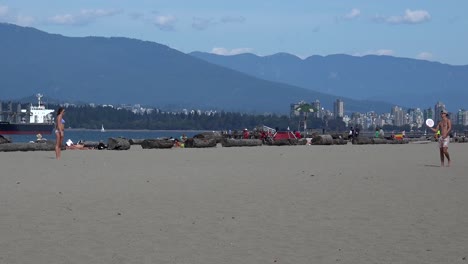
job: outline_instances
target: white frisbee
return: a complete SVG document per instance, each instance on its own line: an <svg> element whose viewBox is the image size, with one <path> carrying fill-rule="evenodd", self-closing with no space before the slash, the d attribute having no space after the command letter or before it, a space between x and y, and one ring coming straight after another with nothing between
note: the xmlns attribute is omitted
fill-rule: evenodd
<svg viewBox="0 0 468 264"><path fill-rule="evenodd" d="M434 126L434 120L429 118L429 120L428 118L425 122L427 126L432 127Z"/></svg>

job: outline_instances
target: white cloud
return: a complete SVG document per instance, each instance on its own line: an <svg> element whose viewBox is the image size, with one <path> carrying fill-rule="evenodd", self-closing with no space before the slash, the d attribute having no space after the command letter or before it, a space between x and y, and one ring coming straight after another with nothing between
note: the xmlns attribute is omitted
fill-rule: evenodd
<svg viewBox="0 0 468 264"><path fill-rule="evenodd" d="M405 14L401 16L388 16L390 17L383 16L379 16L379 15L374 18L374 21L392 24L414 24L423 23L428 21L432 18L428 11L424 10L414 10L407 9L406 11L405 9Z"/></svg>
<svg viewBox="0 0 468 264"><path fill-rule="evenodd" d="M424 52L420 52L417 56L418 59L427 60L431 60L433 58L433 54L429 52L423 51Z"/></svg>
<svg viewBox="0 0 468 264"><path fill-rule="evenodd" d="M195 29L200 30L204 30L208 28L210 26L218 24L211 18L205 18L195 17L193 18L192 27Z"/></svg>
<svg viewBox="0 0 468 264"><path fill-rule="evenodd" d="M251 48L239 48L231 49L231 50L224 48L220 47L216 47L211 50L211 53L215 54L220 55L228 56L241 54L246 53L250 53L254 50Z"/></svg>
<svg viewBox="0 0 468 264"><path fill-rule="evenodd" d="M31 26L36 20L35 18L30 16L18 15L16 18L16 24L22 26Z"/></svg>
<svg viewBox="0 0 468 264"><path fill-rule="evenodd" d="M52 17L49 18L48 21L54 24L61 24L59 25L70 24L68 25L76 24L76 17L70 14L63 14L61 15L56 15Z"/></svg>
<svg viewBox="0 0 468 264"><path fill-rule="evenodd" d="M204 30L210 27L210 26L214 26L219 24L221 23L225 24L232 23L241 23L245 22L245 18L241 16L239 17L226 16L219 19L208 18L196 17L193 18L192 27L197 30Z"/></svg>
<svg viewBox="0 0 468 264"><path fill-rule="evenodd" d="M378 50L373 54L378 55L382 55L391 56L395 54L396 53L392 50L386 49L380 49Z"/></svg>
<svg viewBox="0 0 468 264"><path fill-rule="evenodd" d="M5 17L9 14L9 7L7 6L0 5L0 18Z"/></svg>
<svg viewBox="0 0 468 264"><path fill-rule="evenodd" d="M108 17L116 15L122 11L112 9L108 10L98 9L83 9L77 14L60 14L49 18L48 21L53 24L64 25L85 25L95 21L97 19L104 17Z"/></svg>
<svg viewBox="0 0 468 264"><path fill-rule="evenodd" d="M158 15L154 18L153 23L153 24L161 30L167 31L171 31L174 30L175 24L177 22L177 18L175 16L171 15Z"/></svg>
<svg viewBox="0 0 468 264"><path fill-rule="evenodd" d="M370 55L389 56L393 56L395 53L395 51L388 49L380 49L378 50L372 50L361 53L356 53L352 55L357 56L363 56Z"/></svg>
<svg viewBox="0 0 468 264"><path fill-rule="evenodd" d="M23 15L13 11L7 6L3 5L0 5L0 22L5 22L14 24L22 26L29 26L33 24L36 20L34 17L30 16Z"/></svg>
<svg viewBox="0 0 468 264"><path fill-rule="evenodd" d="M121 11L113 9L106 10L100 9L85 9L81 11L81 14L86 17L102 17L113 16L121 12Z"/></svg>
<svg viewBox="0 0 468 264"><path fill-rule="evenodd" d="M144 14L140 12L132 12L134 13L130 13L129 16L130 18L134 20L138 20L144 18Z"/></svg>
<svg viewBox="0 0 468 264"><path fill-rule="evenodd" d="M359 17L361 15L361 11L359 9L355 8L353 8L349 13L344 16L345 19L353 19Z"/></svg>

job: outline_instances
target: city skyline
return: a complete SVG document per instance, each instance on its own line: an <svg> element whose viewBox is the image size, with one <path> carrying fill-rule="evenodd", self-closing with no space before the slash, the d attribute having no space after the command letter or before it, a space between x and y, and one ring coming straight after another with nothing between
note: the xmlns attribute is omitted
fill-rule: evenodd
<svg viewBox="0 0 468 264"><path fill-rule="evenodd" d="M347 126L351 124L356 125L360 125L365 128L378 127L382 127L385 125L399 126L409 125L412 127L420 128L425 126L425 120L429 118L433 119L436 124L440 121L439 113L444 110L447 110L446 106L443 102L437 101L433 107L423 108L418 107L410 108L404 108L400 106L393 106L388 113L377 113L374 111L369 111L364 113L347 111L350 114L345 114L345 101L340 99L336 99L331 110L323 108L319 100L315 100L309 103L304 101L290 104L290 117L296 116L304 116L304 113L297 110L301 105L306 104L311 105L314 109L318 109L318 111L314 111L312 117L324 119L324 117L333 118L338 118L337 114L343 114L343 116L338 116L340 118L344 121ZM458 125L468 126L468 110L463 109L459 109L455 112L449 112L447 116L452 120L453 124Z"/></svg>

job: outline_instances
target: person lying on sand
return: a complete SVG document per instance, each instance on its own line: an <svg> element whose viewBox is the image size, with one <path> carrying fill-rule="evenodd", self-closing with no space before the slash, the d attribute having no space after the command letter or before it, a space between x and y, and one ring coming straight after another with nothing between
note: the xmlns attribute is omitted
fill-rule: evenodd
<svg viewBox="0 0 468 264"><path fill-rule="evenodd" d="M86 147L82 144L72 144L74 145L67 146L66 149L69 150L88 150L93 148Z"/></svg>
<svg viewBox="0 0 468 264"><path fill-rule="evenodd" d="M69 150L84 150L91 149L93 148L85 147L84 144L79 143L77 144L73 144L73 142L69 139L66 143L66 149Z"/></svg>

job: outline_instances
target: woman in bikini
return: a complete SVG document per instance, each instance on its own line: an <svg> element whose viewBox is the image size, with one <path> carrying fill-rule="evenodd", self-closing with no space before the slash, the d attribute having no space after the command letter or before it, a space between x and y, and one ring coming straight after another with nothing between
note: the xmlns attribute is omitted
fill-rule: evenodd
<svg viewBox="0 0 468 264"><path fill-rule="evenodd" d="M56 144L55 149L56 155L56 159L60 159L61 157L61 148L64 136L64 126L65 120L63 119L64 113L65 112L64 108L59 108L57 111L57 116L55 121L56 127L55 126Z"/></svg>

